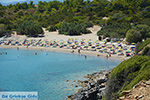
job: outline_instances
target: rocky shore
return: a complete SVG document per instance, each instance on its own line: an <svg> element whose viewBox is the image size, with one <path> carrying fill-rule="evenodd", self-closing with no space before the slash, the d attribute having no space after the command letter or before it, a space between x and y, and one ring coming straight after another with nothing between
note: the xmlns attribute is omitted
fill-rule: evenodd
<svg viewBox="0 0 150 100"><path fill-rule="evenodd" d="M89 74L83 77L87 78L87 80L83 81L78 80L77 83L83 88L78 89L76 93L67 97L67 100L101 100L103 95L104 95L104 91L106 86L106 82L108 79L108 74L111 72L109 71L100 71L102 72L98 72L91 74Z"/></svg>

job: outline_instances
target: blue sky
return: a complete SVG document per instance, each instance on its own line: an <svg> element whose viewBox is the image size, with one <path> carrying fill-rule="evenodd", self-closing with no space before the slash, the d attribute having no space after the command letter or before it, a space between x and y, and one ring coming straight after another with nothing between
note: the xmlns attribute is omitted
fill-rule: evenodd
<svg viewBox="0 0 150 100"><path fill-rule="evenodd" d="M13 4L14 4L18 2L26 2L24 1L28 2L32 1L30 0L0 0L0 3L4 5ZM52 1L54 0L31 0L34 1L34 3L38 3L40 1ZM60 0L58 1L62 1L64 0Z"/></svg>

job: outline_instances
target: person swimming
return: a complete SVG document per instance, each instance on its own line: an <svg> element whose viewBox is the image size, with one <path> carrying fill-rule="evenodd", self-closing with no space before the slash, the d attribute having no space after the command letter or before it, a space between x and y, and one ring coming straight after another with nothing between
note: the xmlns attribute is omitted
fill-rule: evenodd
<svg viewBox="0 0 150 100"><path fill-rule="evenodd" d="M36 55L37 55L36 51L35 54Z"/></svg>

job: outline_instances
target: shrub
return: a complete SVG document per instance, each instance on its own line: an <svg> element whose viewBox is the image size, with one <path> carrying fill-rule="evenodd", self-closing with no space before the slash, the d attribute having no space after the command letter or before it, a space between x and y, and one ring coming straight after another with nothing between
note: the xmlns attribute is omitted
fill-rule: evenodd
<svg viewBox="0 0 150 100"><path fill-rule="evenodd" d="M19 25L17 29L17 33L20 34L30 36L36 37L40 35L38 34L44 34L44 32L41 26L31 21L25 21L24 23Z"/></svg>
<svg viewBox="0 0 150 100"><path fill-rule="evenodd" d="M130 24L126 23L114 23L112 24L107 25L103 27L102 28L99 32L98 30L97 34L98 36L103 35L104 37L119 38L124 38L126 34L126 33L130 28Z"/></svg>
<svg viewBox="0 0 150 100"><path fill-rule="evenodd" d="M58 28L55 26L50 26L50 27L46 29L50 32L56 31Z"/></svg>
<svg viewBox="0 0 150 100"><path fill-rule="evenodd" d="M127 32L126 37L126 41L130 43L134 43L132 42L136 43L142 41L141 38L141 36L140 31L139 31L135 29L131 29Z"/></svg>
<svg viewBox="0 0 150 100"><path fill-rule="evenodd" d="M84 24L75 23L71 22L73 23L63 23L60 29L59 30L59 34L72 35L78 35L90 33L91 32L86 29L86 25Z"/></svg>
<svg viewBox="0 0 150 100"><path fill-rule="evenodd" d="M145 40L144 42L140 43L139 44L138 49L138 53L140 51L149 44L150 44L150 39Z"/></svg>
<svg viewBox="0 0 150 100"><path fill-rule="evenodd" d="M82 24L85 25L86 29L87 28L95 26L90 22L89 21Z"/></svg>
<svg viewBox="0 0 150 100"><path fill-rule="evenodd" d="M0 37L2 37L6 35L8 34L6 33L8 33L4 24L0 24Z"/></svg>
<svg viewBox="0 0 150 100"><path fill-rule="evenodd" d="M142 53L142 55L145 55L150 56L150 47L145 47Z"/></svg>
<svg viewBox="0 0 150 100"><path fill-rule="evenodd" d="M150 38L150 29L148 25L137 25L133 27L131 28L133 29L131 29L127 32L126 37L127 42L131 43L134 42L136 43L142 41L142 39Z"/></svg>
<svg viewBox="0 0 150 100"><path fill-rule="evenodd" d="M109 77L109 81L107 83L106 94L107 94L106 96L107 100L111 100L115 99L119 96L120 96L122 91L131 89L132 87L140 81L143 80L149 80L150 78L150 72L149 74L150 69L149 64L150 66L150 57L146 56L136 56L134 57L133 57L125 61L121 62L118 66L113 69Z"/></svg>

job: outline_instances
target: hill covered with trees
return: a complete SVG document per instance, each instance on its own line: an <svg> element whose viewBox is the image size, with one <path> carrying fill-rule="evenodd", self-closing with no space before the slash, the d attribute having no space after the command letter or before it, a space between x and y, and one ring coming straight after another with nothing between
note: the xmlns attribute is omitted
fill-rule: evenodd
<svg viewBox="0 0 150 100"><path fill-rule="evenodd" d="M45 2L40 1L38 4L34 4L32 0L30 3L25 2L23 3L18 3L14 5L11 4L7 6L2 6L4 5L0 4L0 24L3 24L6 28L7 31L17 30L20 25L20 24L24 24L25 21L32 21L32 22L37 24L41 27L48 28L52 28L48 30L52 31L55 30L59 28L61 34L62 32L62 27L64 27L64 24L72 24L73 27L75 22L76 23L78 24L73 30L75 33L78 32L78 25L82 24L82 25L88 22L92 24L95 24L103 26L102 30L97 35L101 35L113 37L125 37L127 32L128 34L127 37L131 35L128 35L132 32L136 33L134 29L131 29L128 33L127 31L131 28L132 28L130 24L135 25L141 24L146 26L143 27L149 27L150 19L150 0L110 0L112 1L106 0L91 0L93 1L87 0L64 0L64 2L62 2L54 0L55 1ZM103 17L108 17L108 19L104 21ZM83 26L83 28L84 32L81 32L83 33L87 33ZM67 32L71 32L68 29ZM73 34L71 33L67 33L71 35ZM120 22L122 24L119 26ZM116 28L116 30L112 29ZM77 33L77 34L81 34L81 33ZM60 27L55 27L58 26ZM66 28L68 27L67 25ZM145 35L148 36L150 35Z"/></svg>

